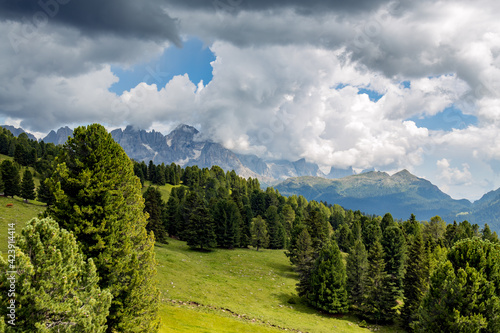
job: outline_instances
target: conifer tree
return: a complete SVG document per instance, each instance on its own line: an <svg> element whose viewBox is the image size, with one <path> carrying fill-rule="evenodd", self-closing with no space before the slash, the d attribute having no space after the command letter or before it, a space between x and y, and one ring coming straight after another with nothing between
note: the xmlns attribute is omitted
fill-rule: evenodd
<svg viewBox="0 0 500 333"><path fill-rule="evenodd" d="M389 301L388 292L389 292L387 284L388 280L388 276L385 270L384 252L379 240L376 240L372 245L368 254L368 268L365 283L364 301L362 307L363 316L369 320L376 323L383 322L390 322L393 318L393 314L392 307L396 306Z"/></svg>
<svg viewBox="0 0 500 333"><path fill-rule="evenodd" d="M179 208L179 200L175 196L171 194L167 202L166 207L166 211L167 233L171 236L180 236L181 215Z"/></svg>
<svg viewBox="0 0 500 333"><path fill-rule="evenodd" d="M500 245L476 238L458 241L447 255L447 260L443 261L433 273L428 291L425 295L417 315L417 320L410 326L417 332L500 332L500 291L498 287L500 283Z"/></svg>
<svg viewBox="0 0 500 333"><path fill-rule="evenodd" d="M20 195L20 178L18 169L12 161L8 160L4 160L0 166L1 178L3 183L4 191L4 195L13 197L16 195Z"/></svg>
<svg viewBox="0 0 500 333"><path fill-rule="evenodd" d="M132 162L103 126L96 124L74 129L73 138L68 139L56 161L58 165L51 178L50 185L55 197L54 204L47 209L46 215L53 217L62 227L74 234L85 256L94 259L100 279L100 288L109 288L113 296L107 323L109 332L155 332L159 326L158 313L159 292L155 286L156 263L154 249L154 235L147 232L145 227L147 223L140 183L139 179L134 175Z"/></svg>
<svg viewBox="0 0 500 333"><path fill-rule="evenodd" d="M22 181L21 184L21 197L26 200L31 200L35 199L36 195L35 194L35 187L32 174L31 173L28 168L26 169L23 175Z"/></svg>
<svg viewBox="0 0 500 333"><path fill-rule="evenodd" d="M406 242L400 227L394 224L389 226L384 230L382 238L382 244L385 256L384 258L386 263L385 270L389 278L392 285L392 297L394 301L403 299L403 280L404 278L406 258Z"/></svg>
<svg viewBox="0 0 500 333"><path fill-rule="evenodd" d="M310 279L309 279L316 256L314 250L312 246L312 241L310 236L307 230L307 228L303 227L297 237L294 248L287 255L296 268L295 268L299 276L299 281L297 285L297 289L299 296L305 296L310 290Z"/></svg>
<svg viewBox="0 0 500 333"><path fill-rule="evenodd" d="M167 233L165 229L165 204L161 198L161 194L157 188L150 186L144 194L145 206L144 210L149 214L148 223L145 228L149 231L153 231L156 241L164 243L167 242Z"/></svg>
<svg viewBox="0 0 500 333"><path fill-rule="evenodd" d="M315 262L310 274L309 279L310 290L306 295L307 301L315 308L331 313L346 313L348 309L348 303L346 287L346 272L341 253L336 242L332 242L324 247L320 252L318 257Z"/></svg>
<svg viewBox="0 0 500 333"><path fill-rule="evenodd" d="M368 267L367 254L365 247L360 238L358 239L347 258L346 271L347 269L347 287L350 303L353 309L357 310L361 308L363 301L363 296L364 298L366 276Z"/></svg>
<svg viewBox="0 0 500 333"><path fill-rule="evenodd" d="M197 192L194 191L188 194L187 201L191 202L190 207L193 207L189 213L184 232L184 238L189 246L203 250L208 250L217 246L216 237L212 218L204 200L200 196Z"/></svg>
<svg viewBox="0 0 500 333"><path fill-rule="evenodd" d="M256 218L252 219L251 229L252 241L252 246L256 247L257 252L261 246L265 248L269 245L269 238L266 221L259 215Z"/></svg>
<svg viewBox="0 0 500 333"><path fill-rule="evenodd" d="M94 332L98 333L106 331L106 318L108 314L112 296L108 290L99 288L98 283L99 278L92 258L85 260L72 233L60 228L55 221L48 219L33 219L26 225L16 243L17 244L15 263L8 263L0 255L0 269L3 273L0 277L0 316L7 315L9 299L15 299L16 313L16 319L15 326L9 326L9 331L22 332ZM15 297L8 297L10 285L13 280L15 285ZM15 271L15 274L4 274L8 271ZM16 265L13 270L11 265Z"/></svg>
<svg viewBox="0 0 500 333"><path fill-rule="evenodd" d="M409 258L404 279L404 294L405 300L401 315L404 328L410 331L410 323L415 320L417 311L427 289L427 279L429 273L427 269L426 260L426 253L421 232L418 230L410 247L408 255Z"/></svg>
<svg viewBox="0 0 500 333"><path fill-rule="evenodd" d="M37 190L37 195L38 201L42 202L49 206L53 203L55 199L54 194L50 189L45 177L40 181L40 185Z"/></svg>

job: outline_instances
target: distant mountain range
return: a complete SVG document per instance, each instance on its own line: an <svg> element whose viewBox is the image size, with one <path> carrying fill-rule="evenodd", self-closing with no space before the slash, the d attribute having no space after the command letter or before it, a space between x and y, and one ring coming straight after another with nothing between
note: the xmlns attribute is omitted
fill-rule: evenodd
<svg viewBox="0 0 500 333"><path fill-rule="evenodd" d="M465 220L482 225L487 222L493 230L500 231L500 189L488 193L473 203L467 200L455 200L427 180L416 177L406 170L401 171L391 176L385 172L365 171L357 175L352 168L344 169L331 168L329 174L324 174L317 165L302 159L293 162L284 160L274 161L267 161L254 155L237 154L217 143L199 139L199 133L196 128L186 125L180 125L167 135L154 131L139 130L129 126L124 129L113 130L111 134L115 141L121 145L130 158L140 161L169 164L175 163L185 167L195 165L209 168L215 164L228 171L234 170L242 177L258 178L264 186L273 186L284 195L302 195L309 200L325 201L334 204L338 204L348 209L360 210L364 213L382 215L389 211L395 218L407 219L413 212L419 220L428 220L431 216L439 215L448 222ZM68 127L64 127L50 132L43 140L48 143L63 144L73 131ZM2 126L9 129L16 136L25 131L11 126ZM35 139L33 135L27 133L28 137Z"/></svg>
<svg viewBox="0 0 500 333"><path fill-rule="evenodd" d="M419 220L428 220L432 217L438 215L448 222L467 220L472 223L476 223L482 226L487 223L492 230L500 231L500 189L487 193L479 200L473 203L466 199L458 200L453 199L427 180L414 176L405 169L391 176L384 172L369 172L333 180L317 177L300 177L288 179L274 187L283 195L303 195L306 199L338 204L347 209L360 210L365 213L380 215L390 212L394 218L403 219L408 219L413 212Z"/></svg>

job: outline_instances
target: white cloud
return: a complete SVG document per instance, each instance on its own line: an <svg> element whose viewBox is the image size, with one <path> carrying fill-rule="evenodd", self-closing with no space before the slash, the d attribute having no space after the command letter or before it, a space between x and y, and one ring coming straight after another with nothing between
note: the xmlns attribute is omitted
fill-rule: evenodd
<svg viewBox="0 0 500 333"><path fill-rule="evenodd" d="M473 179L470 170L470 166L466 163L462 163L462 169L455 167L451 167L450 162L445 158L437 161L437 167L439 171L439 178L443 181L445 186L456 185L470 185Z"/></svg>

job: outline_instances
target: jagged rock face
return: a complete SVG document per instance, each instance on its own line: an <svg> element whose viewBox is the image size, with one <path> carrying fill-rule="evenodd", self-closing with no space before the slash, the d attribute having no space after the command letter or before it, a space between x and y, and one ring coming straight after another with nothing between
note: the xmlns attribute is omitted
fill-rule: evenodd
<svg viewBox="0 0 500 333"><path fill-rule="evenodd" d="M72 137L73 133L73 130L66 126L67 127L62 127L57 130L57 132L56 133L53 129L45 138L41 139L46 143L52 143L56 145L63 144L67 141L68 137Z"/></svg>

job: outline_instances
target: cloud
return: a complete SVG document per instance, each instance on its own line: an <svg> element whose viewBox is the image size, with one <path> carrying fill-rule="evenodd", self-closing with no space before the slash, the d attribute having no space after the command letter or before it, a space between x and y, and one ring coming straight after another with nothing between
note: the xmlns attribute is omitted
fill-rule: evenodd
<svg viewBox="0 0 500 333"><path fill-rule="evenodd" d="M177 28L176 21L167 14L162 1L149 1L139 4L135 1L110 0L106 1L90 0L83 1L67 0L14 1L0 0L0 19L21 22L25 25L20 31L22 37L27 37L29 29L38 29L49 23L76 28L82 35L92 36L111 35L129 38L160 41L168 40L178 45L181 44Z"/></svg>
<svg viewBox="0 0 500 333"><path fill-rule="evenodd" d="M472 181L472 175L470 171L470 166L466 163L462 163L462 171L458 168L454 168L450 166L450 162L445 157L437 162L437 166L439 170L439 178L443 180L446 185L470 185Z"/></svg>

